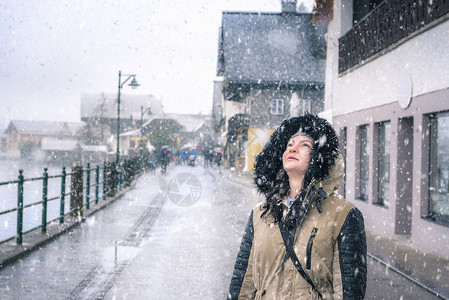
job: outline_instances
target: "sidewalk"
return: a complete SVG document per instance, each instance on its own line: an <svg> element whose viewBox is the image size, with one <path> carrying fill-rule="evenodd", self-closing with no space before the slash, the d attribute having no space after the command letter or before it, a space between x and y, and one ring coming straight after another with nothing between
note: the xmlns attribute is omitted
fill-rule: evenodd
<svg viewBox="0 0 449 300"><path fill-rule="evenodd" d="M404 241L397 240L389 237L371 233L367 229L367 237L368 255L393 269L398 271L404 276L425 288L443 299L449 299L449 260L439 257L435 255L423 252L410 246Z"/></svg>
<svg viewBox="0 0 449 300"><path fill-rule="evenodd" d="M60 224L57 220L47 225L47 233L42 233L40 228L37 229L27 234L23 235L22 245L17 245L15 239L0 245L0 270L9 264L30 253L73 228L79 225L86 220L86 218L94 214L107 206L125 194L128 190L132 189L137 179L135 179L131 186L124 188L116 193L115 197L107 197L106 200L99 200L97 205L93 202L90 203L91 207L88 211L85 207L84 210L84 215L82 219L77 217L65 216L64 223Z"/></svg>

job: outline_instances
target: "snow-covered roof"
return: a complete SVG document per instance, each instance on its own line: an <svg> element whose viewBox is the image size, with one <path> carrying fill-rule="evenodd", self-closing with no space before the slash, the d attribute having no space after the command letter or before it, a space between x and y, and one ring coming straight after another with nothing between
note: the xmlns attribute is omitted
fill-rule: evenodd
<svg viewBox="0 0 449 300"><path fill-rule="evenodd" d="M41 121L11 120L5 132L5 134L15 131L21 134L35 135L58 136L75 136L80 129L84 126L84 122L63 122Z"/></svg>
<svg viewBox="0 0 449 300"><path fill-rule="evenodd" d="M139 129L135 129L133 130L127 131L123 133L120 133L120 137L129 136L140 136L141 132L141 130Z"/></svg>
<svg viewBox="0 0 449 300"><path fill-rule="evenodd" d="M157 114L151 115L148 121L144 122L143 126L144 128L151 124L152 121L158 119L172 119L176 121L183 126L183 131L190 132L195 132L199 129L208 124L212 122L212 118L208 115L191 114L187 114L165 113L161 111Z"/></svg>
<svg viewBox="0 0 449 300"><path fill-rule="evenodd" d="M71 151L75 150L78 144L78 140L68 139L60 139L49 137L44 137L41 142L41 146L42 150L64 151Z"/></svg>
<svg viewBox="0 0 449 300"><path fill-rule="evenodd" d="M195 132L206 124L211 122L211 116L207 115L189 114L164 113L164 118L169 119L173 119L175 120L183 126L183 131L190 132Z"/></svg>
<svg viewBox="0 0 449 300"><path fill-rule="evenodd" d="M324 53L325 45L324 35L326 31L325 25L311 23L311 14L254 13L250 12L223 12L218 65L218 75L225 75L225 81L242 83L257 84L284 82L293 84L312 83L323 83L325 71L325 58L316 53Z"/></svg>
<svg viewBox="0 0 449 300"><path fill-rule="evenodd" d="M81 94L81 119L91 118L95 116L112 119L117 118L117 94ZM153 95L133 95L121 94L120 99L120 113L122 118L132 118L136 120L140 120L142 106L144 110L151 108L152 114L156 114L162 110L162 102ZM143 120L148 120L149 116L147 112L143 116Z"/></svg>

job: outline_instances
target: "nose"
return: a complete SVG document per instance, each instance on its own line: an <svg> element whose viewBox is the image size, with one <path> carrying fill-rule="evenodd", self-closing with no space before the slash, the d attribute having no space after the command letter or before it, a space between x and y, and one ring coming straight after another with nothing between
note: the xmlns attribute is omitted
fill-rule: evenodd
<svg viewBox="0 0 449 300"><path fill-rule="evenodd" d="M295 146L295 145L291 146L289 149L289 153L296 153L297 151L296 147Z"/></svg>

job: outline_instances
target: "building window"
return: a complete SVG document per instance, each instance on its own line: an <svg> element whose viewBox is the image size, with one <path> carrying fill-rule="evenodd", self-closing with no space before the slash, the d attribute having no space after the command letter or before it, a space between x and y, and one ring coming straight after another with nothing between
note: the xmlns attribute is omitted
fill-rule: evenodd
<svg viewBox="0 0 449 300"><path fill-rule="evenodd" d="M368 194L369 172L369 140L368 131L369 125L363 125L359 127L359 164L358 168L359 174L359 188L358 199L366 201L368 200Z"/></svg>
<svg viewBox="0 0 449 300"><path fill-rule="evenodd" d="M272 115L283 115L284 113L284 100L282 99L272 99L270 109L270 111Z"/></svg>
<svg viewBox="0 0 449 300"><path fill-rule="evenodd" d="M377 123L377 135L378 139L377 141L378 145L377 158L377 177L377 204L388 207L390 199L389 200L390 182L390 141L391 125L389 121L388 122Z"/></svg>
<svg viewBox="0 0 449 300"><path fill-rule="evenodd" d="M429 216L434 219L445 222L449 222L449 112L435 114L430 117L430 139L429 143L430 147L429 168Z"/></svg>

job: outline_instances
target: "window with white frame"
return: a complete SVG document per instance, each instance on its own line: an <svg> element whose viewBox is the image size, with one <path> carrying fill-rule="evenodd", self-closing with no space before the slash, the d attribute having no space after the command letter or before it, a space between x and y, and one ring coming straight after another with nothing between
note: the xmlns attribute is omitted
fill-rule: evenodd
<svg viewBox="0 0 449 300"><path fill-rule="evenodd" d="M273 115L283 115L284 113L284 100L282 99L272 99L271 102L270 109L270 113Z"/></svg>
<svg viewBox="0 0 449 300"><path fill-rule="evenodd" d="M430 217L438 221L449 222L449 112L445 112L443 113L438 113L430 116L429 166L429 203L428 207Z"/></svg>

